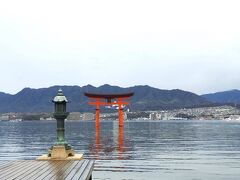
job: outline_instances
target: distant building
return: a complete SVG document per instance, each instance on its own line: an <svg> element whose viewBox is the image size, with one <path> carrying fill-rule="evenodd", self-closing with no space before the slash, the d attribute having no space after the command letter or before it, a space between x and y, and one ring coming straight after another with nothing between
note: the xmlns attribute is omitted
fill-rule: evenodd
<svg viewBox="0 0 240 180"><path fill-rule="evenodd" d="M45 118L45 120L52 121L52 120L56 120L56 119L52 117L49 117Z"/></svg>
<svg viewBox="0 0 240 180"><path fill-rule="evenodd" d="M154 112L149 114L149 119L152 120L156 120L157 118L157 113Z"/></svg>
<svg viewBox="0 0 240 180"><path fill-rule="evenodd" d="M235 120L239 121L240 120L240 116L238 115L230 115L228 119L227 117L227 120Z"/></svg>
<svg viewBox="0 0 240 180"><path fill-rule="evenodd" d="M10 115L1 115L0 118L1 121L8 120L10 119L9 116Z"/></svg>
<svg viewBox="0 0 240 180"><path fill-rule="evenodd" d="M157 112L153 112L149 114L149 119L152 120L161 120L162 118L162 114Z"/></svg>
<svg viewBox="0 0 240 180"><path fill-rule="evenodd" d="M80 120L80 114L81 116L80 112L72 112L68 115L67 120Z"/></svg>
<svg viewBox="0 0 240 180"><path fill-rule="evenodd" d="M156 117L157 115L157 119L160 119L158 120L162 119L162 114L161 113L157 113Z"/></svg>
<svg viewBox="0 0 240 180"><path fill-rule="evenodd" d="M126 120L127 120L128 116L127 118L127 114L128 113L124 112L123 119Z"/></svg>
<svg viewBox="0 0 240 180"><path fill-rule="evenodd" d="M91 113L83 113L82 118L82 120L94 120L95 118L95 114Z"/></svg>

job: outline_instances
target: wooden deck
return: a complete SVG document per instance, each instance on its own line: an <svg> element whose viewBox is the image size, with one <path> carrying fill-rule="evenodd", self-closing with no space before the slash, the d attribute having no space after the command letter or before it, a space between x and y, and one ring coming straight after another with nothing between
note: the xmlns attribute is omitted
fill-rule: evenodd
<svg viewBox="0 0 240 180"><path fill-rule="evenodd" d="M94 166L94 161L90 160L70 161L45 161L25 160L22 160L18 161L13 161L5 162L0 164L0 179L3 180L39 180L91 180L92 178L92 173Z"/></svg>

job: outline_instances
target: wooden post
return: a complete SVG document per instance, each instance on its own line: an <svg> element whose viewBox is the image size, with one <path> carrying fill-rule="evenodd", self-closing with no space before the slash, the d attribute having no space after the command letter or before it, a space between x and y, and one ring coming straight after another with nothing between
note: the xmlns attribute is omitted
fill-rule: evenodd
<svg viewBox="0 0 240 180"><path fill-rule="evenodd" d="M95 124L96 128L99 128L99 119L100 113L100 109L97 109L96 107L95 120Z"/></svg>
<svg viewBox="0 0 240 180"><path fill-rule="evenodd" d="M119 127L123 127L123 109L122 105L123 107L122 98L118 98L117 100L118 108L119 122Z"/></svg>
<svg viewBox="0 0 240 180"><path fill-rule="evenodd" d="M118 111L119 117L119 127L123 127L123 111L122 113L123 109L121 108L120 107Z"/></svg>
<svg viewBox="0 0 240 180"><path fill-rule="evenodd" d="M99 128L100 124L99 122L100 116L100 99L97 98L96 101L96 108L95 121L95 127L98 128Z"/></svg>

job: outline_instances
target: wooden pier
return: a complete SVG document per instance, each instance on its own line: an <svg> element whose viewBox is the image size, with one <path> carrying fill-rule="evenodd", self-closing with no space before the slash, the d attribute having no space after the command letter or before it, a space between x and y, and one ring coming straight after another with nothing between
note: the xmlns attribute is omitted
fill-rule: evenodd
<svg viewBox="0 0 240 180"><path fill-rule="evenodd" d="M26 179L33 180L69 180L91 180L92 178L92 173L94 166L94 161L92 160L87 160L83 159L85 160L75 161L63 161L59 160L45 161L27 160L11 161L5 162L0 164L0 179L3 180L28 180Z"/></svg>

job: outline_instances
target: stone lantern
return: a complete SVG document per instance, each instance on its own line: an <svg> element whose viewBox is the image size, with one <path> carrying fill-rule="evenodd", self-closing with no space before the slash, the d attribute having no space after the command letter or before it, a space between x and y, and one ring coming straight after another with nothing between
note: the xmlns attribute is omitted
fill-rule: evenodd
<svg viewBox="0 0 240 180"><path fill-rule="evenodd" d="M65 120L67 117L69 113L67 112L66 111L66 103L68 102L67 98L63 95L63 93L61 89L59 89L57 94L53 100L52 102L54 103L55 111L53 115L54 117L57 121L57 140L56 145L62 145L66 147L66 149L68 149L70 148L65 140Z"/></svg>
<svg viewBox="0 0 240 180"><path fill-rule="evenodd" d="M57 94L52 101L54 104L54 113L53 115L57 122L57 140L55 144L50 148L47 155L44 155L36 159L39 160L78 160L82 159L83 154L75 154L74 150L71 147L66 141L65 138L65 120L69 114L66 110L66 105L68 102L67 98L64 95L62 90L60 89L59 89Z"/></svg>

